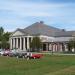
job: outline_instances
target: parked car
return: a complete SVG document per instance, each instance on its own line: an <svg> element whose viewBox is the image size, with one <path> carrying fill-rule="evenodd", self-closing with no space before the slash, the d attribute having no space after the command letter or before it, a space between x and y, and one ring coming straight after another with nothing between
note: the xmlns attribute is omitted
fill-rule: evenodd
<svg viewBox="0 0 75 75"><path fill-rule="evenodd" d="M27 56L27 52L24 50L18 50L17 54L16 52L16 57L19 58L25 58Z"/></svg>
<svg viewBox="0 0 75 75"><path fill-rule="evenodd" d="M2 49L0 49L0 55L1 57L4 53L4 50Z"/></svg>
<svg viewBox="0 0 75 75"><path fill-rule="evenodd" d="M38 59L42 57L43 55L44 54L39 54L27 53L27 58L28 56L31 60L31 58L34 59Z"/></svg>
<svg viewBox="0 0 75 75"><path fill-rule="evenodd" d="M23 53L17 53L16 56L18 58L26 58L27 54L27 52Z"/></svg>
<svg viewBox="0 0 75 75"><path fill-rule="evenodd" d="M3 56L9 56L10 52L12 51L8 50L4 50Z"/></svg>
<svg viewBox="0 0 75 75"><path fill-rule="evenodd" d="M44 55L40 54L32 54L31 58L38 59L42 57Z"/></svg>
<svg viewBox="0 0 75 75"><path fill-rule="evenodd" d="M10 50L9 56L11 57L15 57L17 54L17 50Z"/></svg>

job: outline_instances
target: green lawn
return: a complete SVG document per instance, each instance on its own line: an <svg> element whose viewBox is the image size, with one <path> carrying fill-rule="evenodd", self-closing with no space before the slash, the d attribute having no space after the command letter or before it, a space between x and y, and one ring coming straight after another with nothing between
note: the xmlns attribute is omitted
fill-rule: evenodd
<svg viewBox="0 0 75 75"><path fill-rule="evenodd" d="M9 57L0 57L0 75L75 75L75 56L61 56L53 55L55 56L48 55L44 55L46 56L42 56L44 57L40 59L33 59L29 60L23 59L20 58L20 59Z"/></svg>

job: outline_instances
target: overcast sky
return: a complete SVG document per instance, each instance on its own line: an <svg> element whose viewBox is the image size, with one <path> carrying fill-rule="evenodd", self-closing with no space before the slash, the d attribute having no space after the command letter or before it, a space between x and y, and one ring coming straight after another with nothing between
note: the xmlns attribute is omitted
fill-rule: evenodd
<svg viewBox="0 0 75 75"><path fill-rule="evenodd" d="M36 22L43 21L44 21L45 24L59 28L69 30L75 30L75 0L0 0L0 26L2 26L5 30L6 31L13 31L17 29L15 28L24 28Z"/></svg>

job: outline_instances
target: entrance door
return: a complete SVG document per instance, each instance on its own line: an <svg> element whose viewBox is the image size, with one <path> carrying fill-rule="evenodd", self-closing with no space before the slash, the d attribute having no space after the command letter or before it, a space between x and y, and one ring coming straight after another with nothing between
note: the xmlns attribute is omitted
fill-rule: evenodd
<svg viewBox="0 0 75 75"><path fill-rule="evenodd" d="M43 44L43 51L46 51L46 44Z"/></svg>

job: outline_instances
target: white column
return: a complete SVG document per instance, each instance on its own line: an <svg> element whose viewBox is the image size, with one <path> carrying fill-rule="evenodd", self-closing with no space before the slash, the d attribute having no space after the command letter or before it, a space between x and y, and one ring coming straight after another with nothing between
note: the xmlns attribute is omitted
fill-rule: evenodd
<svg viewBox="0 0 75 75"><path fill-rule="evenodd" d="M51 42L51 51L53 51L53 44Z"/></svg>
<svg viewBox="0 0 75 75"><path fill-rule="evenodd" d="M55 52L55 43L53 46L53 52Z"/></svg>
<svg viewBox="0 0 75 75"><path fill-rule="evenodd" d="M15 38L13 38L13 50L15 47Z"/></svg>
<svg viewBox="0 0 75 75"><path fill-rule="evenodd" d="M58 51L58 47L56 43L56 51Z"/></svg>
<svg viewBox="0 0 75 75"><path fill-rule="evenodd" d="M22 38L20 36L20 51L22 48Z"/></svg>
<svg viewBox="0 0 75 75"><path fill-rule="evenodd" d="M12 49L12 38L9 39L10 43L10 49Z"/></svg>
<svg viewBox="0 0 75 75"><path fill-rule="evenodd" d="M52 50L51 44L49 44L49 50Z"/></svg>
<svg viewBox="0 0 75 75"><path fill-rule="evenodd" d="M65 43L64 48L65 46L65 51L68 51L67 46Z"/></svg>
<svg viewBox="0 0 75 75"><path fill-rule="evenodd" d="M29 37L27 37L27 49L29 49Z"/></svg>
<svg viewBox="0 0 75 75"><path fill-rule="evenodd" d="M23 50L27 50L26 49L25 37L23 39Z"/></svg>
<svg viewBox="0 0 75 75"><path fill-rule="evenodd" d="M60 52L62 52L62 44L60 44Z"/></svg>
<svg viewBox="0 0 75 75"><path fill-rule="evenodd" d="M16 47L18 50L18 38L16 38Z"/></svg>
<svg viewBox="0 0 75 75"><path fill-rule="evenodd" d="M46 45L46 51L48 51L48 42Z"/></svg>
<svg viewBox="0 0 75 75"><path fill-rule="evenodd" d="M58 48L57 52L61 51L60 50L60 44L58 42L57 46L57 50Z"/></svg>

